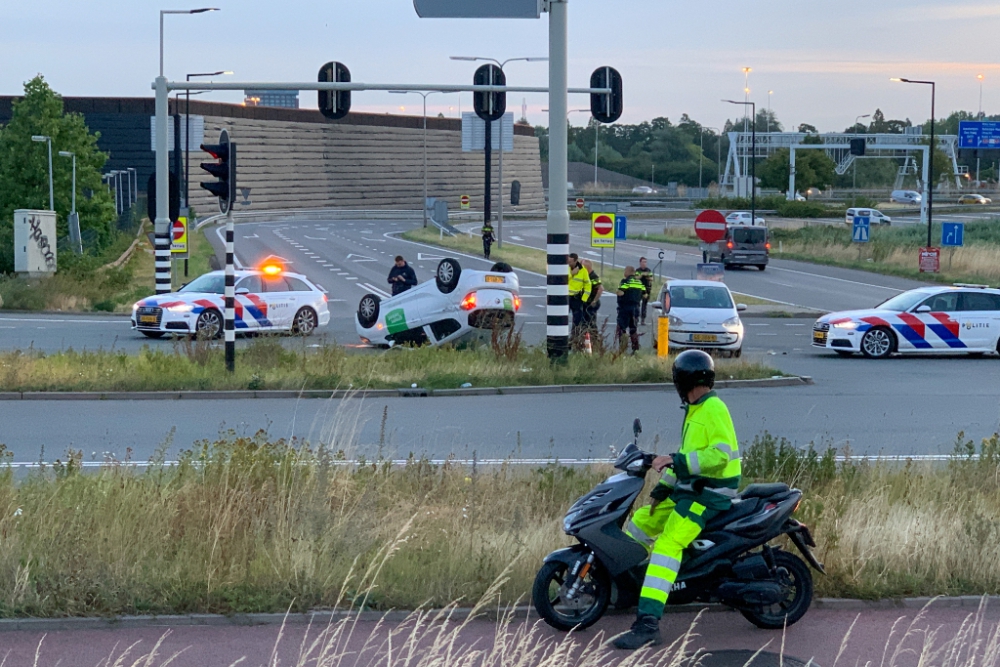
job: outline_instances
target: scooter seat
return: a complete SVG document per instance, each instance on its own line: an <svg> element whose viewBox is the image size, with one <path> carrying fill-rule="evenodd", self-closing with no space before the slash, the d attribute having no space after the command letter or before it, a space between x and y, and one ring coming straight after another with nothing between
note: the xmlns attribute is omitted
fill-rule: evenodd
<svg viewBox="0 0 1000 667"><path fill-rule="evenodd" d="M782 483L766 483L762 484L750 484L740 495L741 498L766 498L789 491L789 485Z"/></svg>
<svg viewBox="0 0 1000 667"><path fill-rule="evenodd" d="M716 516L707 523L705 531L708 532L720 530L730 523L737 520L753 514L757 509L760 502L756 499L747 499L740 501L735 501L730 509Z"/></svg>

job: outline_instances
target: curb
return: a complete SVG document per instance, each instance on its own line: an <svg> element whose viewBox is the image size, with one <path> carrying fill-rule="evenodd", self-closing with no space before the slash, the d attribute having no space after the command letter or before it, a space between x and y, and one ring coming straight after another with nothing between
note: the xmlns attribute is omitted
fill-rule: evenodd
<svg viewBox="0 0 1000 667"><path fill-rule="evenodd" d="M30 400L43 401L70 400L93 401L124 400L206 400L287 399L401 398L422 397L451 397L601 392L636 392L659 391L673 392L674 388L672 383L557 385L442 389L407 388L376 390L239 390L217 391L142 391L120 392L0 392L0 400ZM718 380L716 386L722 388L764 388L813 385L813 379L808 376L792 376L749 380Z"/></svg>
<svg viewBox="0 0 1000 667"><path fill-rule="evenodd" d="M32 631L41 632L106 629L127 629L155 627L210 626L259 626L289 624L310 624L321 626L347 618L355 618L361 622L402 622L415 612L399 610L359 612L319 610L305 613L258 613L227 615L215 614L194 614L182 615L50 618L22 618L0 619L0 633L12 631ZM991 605L1000 603L1000 596L959 596L955 597L923 597L867 601L855 599L821 598L813 600L812 609L835 611L872 611L892 609L907 610L919 610L930 604L939 608L977 608L985 601ZM671 614L696 613L703 610L710 612L733 612L737 610L716 603L668 606L664 612ZM480 617L495 620L501 615L515 617L534 615L533 607L518 606L499 610L492 608L481 610ZM446 617L454 621L464 621L472 615L473 608L456 608ZM629 615L633 610L612 610L605 615ZM432 620L439 611L429 610Z"/></svg>

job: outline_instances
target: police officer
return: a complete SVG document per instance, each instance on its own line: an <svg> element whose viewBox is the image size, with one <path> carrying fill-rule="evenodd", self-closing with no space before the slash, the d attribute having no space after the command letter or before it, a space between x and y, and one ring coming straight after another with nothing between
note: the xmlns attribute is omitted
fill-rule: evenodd
<svg viewBox="0 0 1000 667"><path fill-rule="evenodd" d="M639 265L636 271L637 278L642 282L646 292L642 300L640 318L642 326L646 325L647 309L653 286L653 272L648 266L646 257L640 257L639 261Z"/></svg>
<svg viewBox="0 0 1000 667"><path fill-rule="evenodd" d="M637 326L641 303L645 294L645 289L642 283L635 275L635 268L627 265L624 270L624 277L620 284L616 293L618 297L617 320L616 334L615 338L620 350L624 351L625 347L624 335L627 329L631 342L633 355L639 348L639 342Z"/></svg>
<svg viewBox="0 0 1000 667"><path fill-rule="evenodd" d="M489 221L487 221L481 231L483 246L484 257L489 260L491 251L491 246L496 240L494 229Z"/></svg>
<svg viewBox="0 0 1000 667"><path fill-rule="evenodd" d="M573 332L574 343L578 344L583 335L583 326L586 313L586 305L590 298L592 289L589 273L580 261L576 253L570 253L569 258L570 277L568 282L569 306L572 314Z"/></svg>
<svg viewBox="0 0 1000 667"><path fill-rule="evenodd" d="M593 335L597 333L597 313L600 308L601 302L600 300L604 290L602 281L599 275L593 270L593 264L591 260L584 259L580 261L588 272L591 283L591 293L590 298L586 304L585 321L588 329Z"/></svg>
<svg viewBox="0 0 1000 667"><path fill-rule="evenodd" d="M728 408L714 391L715 371L712 358L701 350L688 350L677 356L672 369L674 384L685 409L681 445L677 453L656 457L652 467L663 474L651 494L652 503L637 510L625 528L627 533L651 551L640 596L637 618L630 631L615 639L614 646L623 649L633 649L660 643L659 621L680 568L683 551L695 540L710 520L731 507L741 480L741 461L737 438Z"/></svg>

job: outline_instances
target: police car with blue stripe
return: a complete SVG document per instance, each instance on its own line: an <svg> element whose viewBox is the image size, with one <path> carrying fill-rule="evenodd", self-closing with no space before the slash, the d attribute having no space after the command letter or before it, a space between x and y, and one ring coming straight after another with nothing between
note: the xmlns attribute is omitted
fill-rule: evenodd
<svg viewBox="0 0 1000 667"><path fill-rule="evenodd" d="M835 351L844 357L859 352L869 358L884 358L896 353L905 354L953 352L979 356L991 352L1000 353L1000 290L986 286L959 283L953 286L930 286L907 291L891 298L872 309L830 313L818 319L813 328L812 346Z"/></svg>

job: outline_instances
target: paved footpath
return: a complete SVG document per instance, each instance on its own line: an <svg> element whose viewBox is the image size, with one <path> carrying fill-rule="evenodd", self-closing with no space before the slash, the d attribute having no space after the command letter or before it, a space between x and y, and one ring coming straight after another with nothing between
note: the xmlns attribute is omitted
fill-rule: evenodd
<svg viewBox="0 0 1000 667"><path fill-rule="evenodd" d="M152 627L0 632L0 656L6 655L4 667L20 667L132 665L187 667L224 667L238 662L245 667L289 665L376 665L415 667L430 664L431 644L449 644L453 638L425 625L415 634L420 660L407 656L406 638L413 636L412 624L384 623L359 620L350 637L341 637L326 654L326 660L317 661L317 652L303 656L322 628L309 629L303 624L290 624L283 630L279 625ZM785 634L784 654L819 666L880 664L906 667L917 664L916 652L906 652L889 661L918 610L894 608L861 610L813 609ZM532 620L511 622L502 641L505 659L494 650L499 624L486 619L474 621L458 634L450 659L441 657L440 665L508 664L529 667L536 665L609 664L624 654L614 651L605 657L582 661L579 649L595 641L599 643L627 628L633 616L621 613L604 619L597 627L569 638L578 650L563 654L556 647L566 636ZM779 653L782 643L782 632L758 630L733 611L714 611L703 614L697 621L690 649L767 651ZM936 631L934 649L941 649L978 610L968 607L931 609L914 627L903 647L918 651L928 632ZM695 612L670 613L662 622L668 642L678 638L697 620ZM983 613L982 634L996 633L1000 608ZM148 662L144 657L156 646L156 655ZM990 665L994 662L968 661L961 664ZM472 650L490 653L473 657ZM520 649L521 657L511 654L514 648ZM745 658L733 663L734 667L744 664ZM882 657L888 641L887 660ZM384 640L393 633L391 644ZM655 655L646 664L656 663ZM127 651L127 659L118 660Z"/></svg>

